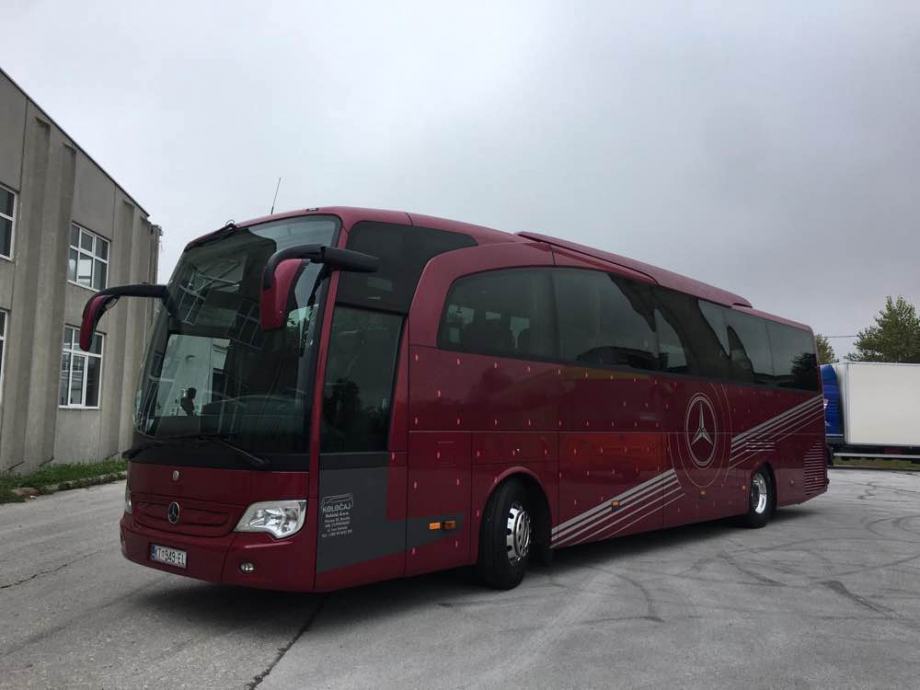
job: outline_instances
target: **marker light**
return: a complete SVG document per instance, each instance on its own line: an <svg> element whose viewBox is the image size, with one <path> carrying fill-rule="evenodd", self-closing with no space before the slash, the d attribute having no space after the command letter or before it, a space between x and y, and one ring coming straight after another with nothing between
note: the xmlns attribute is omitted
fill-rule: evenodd
<svg viewBox="0 0 920 690"><path fill-rule="evenodd" d="M124 499L124 512L130 515L133 511L133 506L130 491L126 483Z"/></svg>
<svg viewBox="0 0 920 690"><path fill-rule="evenodd" d="M240 532L266 532L277 538L281 538L291 536L300 530L304 524L306 511L306 500L280 500L254 503L248 507L236 526L235 531Z"/></svg>

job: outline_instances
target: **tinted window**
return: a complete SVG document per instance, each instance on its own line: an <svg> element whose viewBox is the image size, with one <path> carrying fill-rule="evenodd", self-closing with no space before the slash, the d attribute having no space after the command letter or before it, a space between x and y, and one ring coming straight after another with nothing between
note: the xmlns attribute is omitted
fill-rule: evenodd
<svg viewBox="0 0 920 690"><path fill-rule="evenodd" d="M511 269L481 273L458 279L451 287L442 316L438 337L439 347L470 352L524 358L552 358L556 356L554 307L552 289L548 271L541 269Z"/></svg>
<svg viewBox="0 0 920 690"><path fill-rule="evenodd" d="M679 292L655 287L652 291L659 322L664 321L682 346L685 364L673 367L668 363L668 370L700 376L729 379L730 371L727 349L727 335L720 307ZM667 351L669 336L667 329L660 329L662 355L667 354L669 359L671 355Z"/></svg>
<svg viewBox="0 0 920 690"><path fill-rule="evenodd" d="M686 350L685 346L678 333L662 312L660 308L656 308L654 313L658 338L659 366L661 370L673 373L688 373L689 369Z"/></svg>
<svg viewBox="0 0 920 690"><path fill-rule="evenodd" d="M702 300L698 300L699 309L705 321L716 337L720 346L721 355L724 359L728 359L730 349L726 327L725 314L728 310L724 307L708 302Z"/></svg>
<svg viewBox="0 0 920 690"><path fill-rule="evenodd" d="M732 378L740 382L753 383L771 383L773 379L773 366L770 345L767 334L766 322L762 319L743 313L727 310L726 315L728 340L732 365Z"/></svg>
<svg viewBox="0 0 920 690"><path fill-rule="evenodd" d="M321 439L321 451L326 452L354 452L386 450L394 375L403 317L397 314L372 311L337 305L334 315L324 382Z"/></svg>
<svg viewBox="0 0 920 690"><path fill-rule="evenodd" d="M434 256L459 248L475 246L475 241L468 235L418 227L372 222L360 222L350 230L347 248L373 255L380 259L380 269L373 273L341 273L337 302L379 309L383 309L407 313L424 266Z"/></svg>
<svg viewBox="0 0 920 690"><path fill-rule="evenodd" d="M772 352L776 383L782 387L818 390L818 382L817 361L814 349L814 341L810 332L769 321L767 325Z"/></svg>
<svg viewBox="0 0 920 690"><path fill-rule="evenodd" d="M561 355L563 359L593 365L618 365L646 369L657 369L657 351L649 288L641 284L619 279L598 271L570 269L553 271L557 297Z"/></svg>

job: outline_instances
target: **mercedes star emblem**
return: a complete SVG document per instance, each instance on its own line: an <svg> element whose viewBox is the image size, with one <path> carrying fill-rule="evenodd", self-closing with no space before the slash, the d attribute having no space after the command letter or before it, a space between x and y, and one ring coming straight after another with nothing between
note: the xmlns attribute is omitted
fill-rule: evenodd
<svg viewBox="0 0 920 690"><path fill-rule="evenodd" d="M709 466L715 456L716 446L717 421L713 404L706 395L699 393L691 398L687 408L685 428L687 436L687 443L693 463L702 468Z"/></svg>

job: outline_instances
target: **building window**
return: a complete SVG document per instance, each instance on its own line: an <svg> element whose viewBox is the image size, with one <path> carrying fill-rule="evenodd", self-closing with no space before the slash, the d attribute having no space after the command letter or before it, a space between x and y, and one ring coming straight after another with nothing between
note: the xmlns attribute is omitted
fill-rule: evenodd
<svg viewBox="0 0 920 690"><path fill-rule="evenodd" d="M3 376L5 361L5 345L8 315L6 311L0 309L0 399L2 399Z"/></svg>
<svg viewBox="0 0 920 690"><path fill-rule="evenodd" d="M108 270L109 252L109 241L73 223L70 230L70 246L68 260L68 280L75 283L94 290L100 290L106 287Z"/></svg>
<svg viewBox="0 0 920 690"><path fill-rule="evenodd" d="M12 191L0 185L0 256L8 259L12 257L14 229L15 225L16 205L16 194Z"/></svg>
<svg viewBox="0 0 920 690"><path fill-rule="evenodd" d="M85 352L79 348L79 332L77 328L66 326L64 332L64 337L60 381L59 406L70 408L89 408L94 409L99 407L103 348L103 335L94 334L90 352Z"/></svg>

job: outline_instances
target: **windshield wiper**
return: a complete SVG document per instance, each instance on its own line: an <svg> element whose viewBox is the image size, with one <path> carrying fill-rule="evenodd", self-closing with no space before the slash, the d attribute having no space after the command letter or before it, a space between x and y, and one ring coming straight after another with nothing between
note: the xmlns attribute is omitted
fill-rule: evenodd
<svg viewBox="0 0 920 690"><path fill-rule="evenodd" d="M219 444L234 451L253 467L260 469L269 466L269 461L229 441L217 434L194 433L166 437L161 439L156 439L139 444L125 451L122 455L125 459L132 459L145 450L156 447L161 447L167 445L173 445L177 442L195 440Z"/></svg>
<svg viewBox="0 0 920 690"><path fill-rule="evenodd" d="M216 434L214 435L201 435L201 439L215 442L236 452L246 460L252 466L258 468L268 467L269 461L262 457L254 454Z"/></svg>

